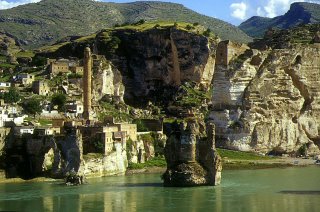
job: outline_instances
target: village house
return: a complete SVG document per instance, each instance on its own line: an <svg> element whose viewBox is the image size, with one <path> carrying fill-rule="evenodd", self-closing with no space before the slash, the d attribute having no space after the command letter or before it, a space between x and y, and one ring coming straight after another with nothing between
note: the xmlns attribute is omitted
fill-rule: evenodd
<svg viewBox="0 0 320 212"><path fill-rule="evenodd" d="M60 127L56 127L48 126L46 127L36 127L38 128L34 129L34 133L32 134L39 136L54 135L60 134L61 133L61 129Z"/></svg>
<svg viewBox="0 0 320 212"><path fill-rule="evenodd" d="M68 73L69 71L69 61L64 59L59 59L61 60L56 60L50 61L49 70L50 73L55 76L59 74L60 73Z"/></svg>
<svg viewBox="0 0 320 212"><path fill-rule="evenodd" d="M83 142L83 149L85 154L96 151L95 147L93 142L99 141L103 144L104 148L104 154L107 154L113 151L116 143L121 143L124 149L128 138L129 138L135 141L137 140L137 134L136 129L137 129L135 124L111 124L113 125L99 126L95 126L79 127L82 134Z"/></svg>
<svg viewBox="0 0 320 212"><path fill-rule="evenodd" d="M65 107L67 112L67 116L70 117L74 118L79 117L81 117L83 113L83 105L80 101L76 101L74 100L72 101L67 101L67 104L66 102Z"/></svg>
<svg viewBox="0 0 320 212"><path fill-rule="evenodd" d="M74 67L70 67L71 72L77 74L82 75L83 73L84 67L82 66L72 66Z"/></svg>
<svg viewBox="0 0 320 212"><path fill-rule="evenodd" d="M19 136L21 136L25 134L34 134L34 131L35 127L33 126L16 126L18 127L14 127L14 135Z"/></svg>
<svg viewBox="0 0 320 212"><path fill-rule="evenodd" d="M3 93L8 91L11 86L11 83L9 82L0 82L0 93Z"/></svg>
<svg viewBox="0 0 320 212"><path fill-rule="evenodd" d="M127 139L129 139L129 138L134 141L138 140L137 139L137 125L135 124L119 123L118 123L114 125L118 127L118 132L126 132Z"/></svg>
<svg viewBox="0 0 320 212"><path fill-rule="evenodd" d="M47 82L43 81L34 81L32 85L33 94L34 93L39 95L48 96L49 92L50 92L50 88Z"/></svg>
<svg viewBox="0 0 320 212"><path fill-rule="evenodd" d="M16 107L7 105L5 105L0 107L0 127L9 126L18 126L23 124L24 120L27 116L28 115L18 114L17 109Z"/></svg>
<svg viewBox="0 0 320 212"><path fill-rule="evenodd" d="M34 79L34 75L26 73L21 73L23 74L18 74L18 75L13 77L13 81L16 83L24 85L28 85L32 84L35 78Z"/></svg>
<svg viewBox="0 0 320 212"><path fill-rule="evenodd" d="M58 110L54 110L52 107L51 103L49 102L44 102L42 105L42 109L41 116L47 116L45 117L51 116L55 116L59 115L59 114Z"/></svg>

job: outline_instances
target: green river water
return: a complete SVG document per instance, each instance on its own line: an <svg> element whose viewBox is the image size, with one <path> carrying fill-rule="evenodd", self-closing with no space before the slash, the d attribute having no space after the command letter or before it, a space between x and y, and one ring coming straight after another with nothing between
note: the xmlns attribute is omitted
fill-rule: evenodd
<svg viewBox="0 0 320 212"><path fill-rule="evenodd" d="M170 188L163 188L159 174L153 174L126 176L108 177L88 180L88 184L81 186L68 187L58 182L24 183L14 183L0 184L0 211L79 211L127 211L132 212L139 211L173 211L177 212L194 211L227 211L284 212L320 212L320 165L300 168L296 167L281 169L243 170L223 171L223 180L221 185L214 187Z"/></svg>

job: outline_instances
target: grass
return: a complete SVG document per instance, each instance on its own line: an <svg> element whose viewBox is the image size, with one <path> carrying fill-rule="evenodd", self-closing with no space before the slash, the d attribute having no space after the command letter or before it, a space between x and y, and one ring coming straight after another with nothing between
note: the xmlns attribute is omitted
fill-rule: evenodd
<svg viewBox="0 0 320 212"><path fill-rule="evenodd" d="M226 170L234 170L251 169L258 169L275 168L285 168L289 166L294 166L291 164L273 163L259 163L242 161L240 162L223 162L223 169Z"/></svg>
<svg viewBox="0 0 320 212"><path fill-rule="evenodd" d="M44 119L39 119L38 121L41 126L45 126L52 125L52 120Z"/></svg>
<svg viewBox="0 0 320 212"><path fill-rule="evenodd" d="M35 53L32 51L21 51L19 52L15 55L17 58L22 57L30 57L31 58L35 56Z"/></svg>
<svg viewBox="0 0 320 212"><path fill-rule="evenodd" d="M9 74L4 74L0 76L0 82L8 82L13 76L13 74L7 73Z"/></svg>
<svg viewBox="0 0 320 212"><path fill-rule="evenodd" d="M261 156L254 153L248 152L242 152L238 151L230 150L225 149L217 148L217 150L221 158L227 158L233 160L269 160L273 159L273 158L265 156Z"/></svg>
<svg viewBox="0 0 320 212"><path fill-rule="evenodd" d="M128 169L141 169L151 167L166 167L167 164L166 163L165 158L161 157L156 157L152 159L142 164L143 163L137 164L133 163L129 163Z"/></svg>
<svg viewBox="0 0 320 212"><path fill-rule="evenodd" d="M46 46L39 48L40 51L49 52L54 52L56 51L63 46L68 45L66 44L70 44L70 42L62 42L64 43L55 44L50 46Z"/></svg>
<svg viewBox="0 0 320 212"><path fill-rule="evenodd" d="M3 68L15 68L16 66L17 65L13 65L8 63L2 63L1 65L0 63L0 67Z"/></svg>

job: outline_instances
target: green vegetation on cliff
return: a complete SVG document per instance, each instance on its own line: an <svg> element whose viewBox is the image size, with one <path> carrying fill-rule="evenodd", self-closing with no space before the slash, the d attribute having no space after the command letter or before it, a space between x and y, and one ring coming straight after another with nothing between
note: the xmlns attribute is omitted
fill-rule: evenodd
<svg viewBox="0 0 320 212"><path fill-rule="evenodd" d="M210 29L223 39L229 39L243 42L247 42L251 40L247 35L236 27L230 24L220 20L199 14L179 4L162 2L146 1L119 4L84 0L42 0L41 2L19 6L11 9L1 10L0 17L0 29L17 37L23 46L34 47L38 47L42 45L55 42L60 39L69 36L74 36L90 34L104 28L110 27L127 23L135 23L142 19L148 21L158 21L162 20L175 22L184 21L182 22L198 23Z"/></svg>

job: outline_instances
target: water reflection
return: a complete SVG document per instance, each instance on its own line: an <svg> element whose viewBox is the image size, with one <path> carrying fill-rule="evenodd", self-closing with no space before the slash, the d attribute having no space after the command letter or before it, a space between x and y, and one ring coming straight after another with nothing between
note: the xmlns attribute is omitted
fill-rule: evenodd
<svg viewBox="0 0 320 212"><path fill-rule="evenodd" d="M0 211L10 210L15 211L74 211L78 212L93 211L103 211L107 212L120 211L127 211L131 212L144 211L171 211L180 212L189 211L193 212L200 211L278 211L320 211L320 207L319 196L320 186L317 180L320 175L320 169L310 168L303 169L293 169L234 171L224 172L223 184L216 187L178 188L163 188L159 176L155 175L141 175L126 177L114 177L90 180L89 184L75 187L67 187L57 183L11 184L0 184Z"/></svg>

